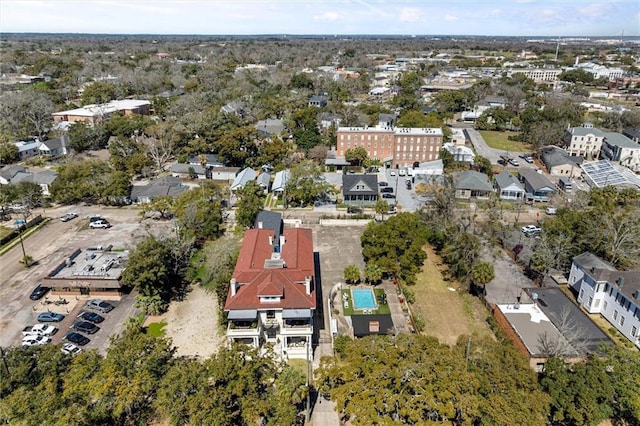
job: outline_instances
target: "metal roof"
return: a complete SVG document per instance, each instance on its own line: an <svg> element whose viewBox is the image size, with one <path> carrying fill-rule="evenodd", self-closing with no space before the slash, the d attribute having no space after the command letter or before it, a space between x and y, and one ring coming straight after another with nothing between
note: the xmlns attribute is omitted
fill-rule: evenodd
<svg viewBox="0 0 640 426"><path fill-rule="evenodd" d="M597 187L599 188L611 185L634 185L640 188L640 179L632 173L626 173L622 170L617 169L614 165L607 160L598 161L582 164L581 167L589 180L591 182Z"/></svg>

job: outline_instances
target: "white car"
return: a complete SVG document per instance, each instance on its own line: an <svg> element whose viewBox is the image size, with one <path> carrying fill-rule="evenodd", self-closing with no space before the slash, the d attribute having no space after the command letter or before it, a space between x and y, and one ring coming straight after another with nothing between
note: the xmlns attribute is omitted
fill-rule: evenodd
<svg viewBox="0 0 640 426"><path fill-rule="evenodd" d="M89 224L90 228L96 229L94 228L102 228L104 229L112 227L110 226L112 225L108 222L101 220L99 221L92 222Z"/></svg>
<svg viewBox="0 0 640 426"><path fill-rule="evenodd" d="M395 170L391 170L390 172L390 176L394 177L395 175L396 177L396 172Z"/></svg>
<svg viewBox="0 0 640 426"><path fill-rule="evenodd" d="M22 341L22 346L30 346L43 345L48 343L52 340L50 338L45 336L39 335L28 335L30 336L25 336Z"/></svg>
<svg viewBox="0 0 640 426"><path fill-rule="evenodd" d="M75 355L83 351L82 350L81 348L71 343L64 343L60 351L64 354L71 355Z"/></svg>
<svg viewBox="0 0 640 426"><path fill-rule="evenodd" d="M521 228L521 231L524 233L538 232L542 229L534 225L526 225Z"/></svg>
<svg viewBox="0 0 640 426"><path fill-rule="evenodd" d="M33 335L46 336L50 336L54 334L58 331L58 328L50 325L44 324L36 324L29 329L26 333L25 331L25 336Z"/></svg>

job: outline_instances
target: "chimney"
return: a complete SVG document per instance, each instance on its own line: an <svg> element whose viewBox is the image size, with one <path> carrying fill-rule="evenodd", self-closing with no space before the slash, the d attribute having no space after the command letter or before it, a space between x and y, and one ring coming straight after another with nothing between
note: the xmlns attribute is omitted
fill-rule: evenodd
<svg viewBox="0 0 640 426"><path fill-rule="evenodd" d="M593 265L590 269L590 273L593 275L594 273L595 275L596 269Z"/></svg>
<svg viewBox="0 0 640 426"><path fill-rule="evenodd" d="M624 286L624 277L620 276L616 281L616 283L619 289L622 289Z"/></svg>
<svg viewBox="0 0 640 426"><path fill-rule="evenodd" d="M231 295L234 296L235 296L237 291L236 280L235 278L232 278L230 281Z"/></svg>
<svg viewBox="0 0 640 426"><path fill-rule="evenodd" d="M258 227L259 229L263 229L263 222L261 221L258 222Z"/></svg>
<svg viewBox="0 0 640 426"><path fill-rule="evenodd" d="M307 295L310 295L311 293L311 276L305 276L305 283L304 281L305 286L305 290Z"/></svg>
<svg viewBox="0 0 640 426"><path fill-rule="evenodd" d="M282 247L283 247L285 243L285 239L284 235L281 235L280 238L280 251L282 251Z"/></svg>

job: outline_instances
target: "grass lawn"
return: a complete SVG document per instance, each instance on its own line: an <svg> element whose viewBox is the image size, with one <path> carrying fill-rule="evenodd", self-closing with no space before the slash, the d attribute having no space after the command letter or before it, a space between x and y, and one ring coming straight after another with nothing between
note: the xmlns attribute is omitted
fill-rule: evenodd
<svg viewBox="0 0 640 426"><path fill-rule="evenodd" d="M288 359L287 362L288 365L296 370L300 371L306 378L308 374L308 369L307 360L303 359Z"/></svg>
<svg viewBox="0 0 640 426"><path fill-rule="evenodd" d="M353 303L350 289L342 290L343 297L343 311L345 316L358 315L363 315L362 311L353 308ZM371 314L390 314L390 307L386 304L382 304L378 302L378 309L373 309ZM384 289L380 288L374 288L374 293L377 301L384 295ZM345 299L347 301L348 307L344 307L344 303Z"/></svg>
<svg viewBox="0 0 640 426"><path fill-rule="evenodd" d="M156 337L162 337L166 334L164 328L167 324L165 319L160 322L155 322L148 325L146 330L147 334Z"/></svg>
<svg viewBox="0 0 640 426"><path fill-rule="evenodd" d="M532 147L528 144L524 144L520 142L508 140L508 136L518 134L515 132L481 131L479 131L488 146L492 148L504 151L513 151L517 152L530 151Z"/></svg>
<svg viewBox="0 0 640 426"><path fill-rule="evenodd" d="M481 337L494 337L487 323L486 319L490 314L478 299L470 295L463 290L458 290L458 283L451 281L446 281L443 272L447 267L429 245L424 248L427 254L423 270L417 277L417 282L411 289L415 295L415 302L412 306L413 313L421 316L425 322L425 327L422 334L436 337L440 342L453 345L461 335L470 335L477 334ZM456 290L451 292L450 288Z"/></svg>
<svg viewBox="0 0 640 426"><path fill-rule="evenodd" d="M12 233L15 230L2 226L0 226L0 238L2 238Z"/></svg>

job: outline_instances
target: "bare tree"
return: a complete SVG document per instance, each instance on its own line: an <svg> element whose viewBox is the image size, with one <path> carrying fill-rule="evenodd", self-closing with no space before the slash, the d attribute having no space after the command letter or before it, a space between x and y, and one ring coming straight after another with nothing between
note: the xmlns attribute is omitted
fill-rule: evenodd
<svg viewBox="0 0 640 426"><path fill-rule="evenodd" d="M598 232L602 235L602 244L609 261L616 265L625 267L635 264L640 258L640 230L640 218L629 210L624 209L613 214L606 214L602 215Z"/></svg>
<svg viewBox="0 0 640 426"><path fill-rule="evenodd" d="M559 333L543 333L538 340L543 355L563 358L570 357L575 357L583 355L588 351L588 331L571 316L570 308L563 308L558 318L550 318Z"/></svg>

